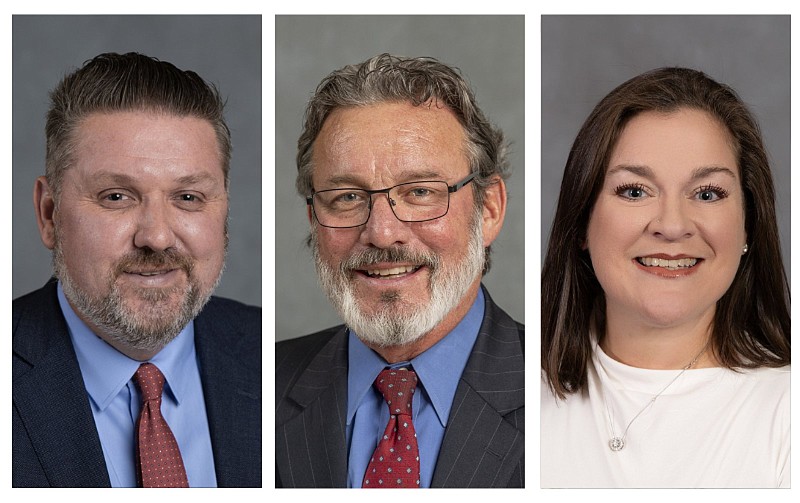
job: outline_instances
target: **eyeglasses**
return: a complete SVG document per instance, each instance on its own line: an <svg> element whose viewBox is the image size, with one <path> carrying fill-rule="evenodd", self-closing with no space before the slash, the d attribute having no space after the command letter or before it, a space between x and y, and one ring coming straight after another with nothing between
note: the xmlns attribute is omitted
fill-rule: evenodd
<svg viewBox="0 0 800 503"><path fill-rule="evenodd" d="M353 188L342 188L317 191L307 198L307 204L311 205L318 223L324 227L337 228L350 228L364 225L370 217L373 203L372 194L386 194L391 209L397 219L404 222L419 222L437 219L446 215L449 209L450 194L457 191L473 180L477 173L473 172L469 176L450 186L444 181L418 181L399 184L388 188L372 190Z"/></svg>

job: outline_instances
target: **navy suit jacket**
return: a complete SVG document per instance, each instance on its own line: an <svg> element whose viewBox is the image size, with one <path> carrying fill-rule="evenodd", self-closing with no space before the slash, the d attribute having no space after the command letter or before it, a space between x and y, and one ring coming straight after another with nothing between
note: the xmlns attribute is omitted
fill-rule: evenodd
<svg viewBox="0 0 800 503"><path fill-rule="evenodd" d="M484 318L478 336L456 390L451 413L432 479L432 487L524 487L524 328L496 306L484 289L486 302ZM347 459L346 432L348 356L346 327L339 326L309 336L277 343L276 351L276 487L347 487Z"/></svg>
<svg viewBox="0 0 800 503"><path fill-rule="evenodd" d="M89 400L65 320L58 304L55 281L51 280L41 289L13 301L13 348L12 487L111 487ZM261 487L261 309L221 298L212 298L195 320L195 341L210 430L217 482L220 487Z"/></svg>

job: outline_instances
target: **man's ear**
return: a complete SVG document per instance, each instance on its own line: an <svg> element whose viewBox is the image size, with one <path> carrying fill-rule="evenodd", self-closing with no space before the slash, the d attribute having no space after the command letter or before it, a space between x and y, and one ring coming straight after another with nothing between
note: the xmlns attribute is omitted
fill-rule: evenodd
<svg viewBox="0 0 800 503"><path fill-rule="evenodd" d="M498 236L503 224L506 211L507 199L507 195L504 182L501 178L496 176L491 181L490 185L485 189L483 203L483 214L482 218L483 238L483 246L488 247Z"/></svg>
<svg viewBox="0 0 800 503"><path fill-rule="evenodd" d="M54 196L46 179L44 176L40 176L35 181L33 193L33 199L37 221L42 242L47 248L52 250L55 245L55 226L54 222L55 204Z"/></svg>
<svg viewBox="0 0 800 503"><path fill-rule="evenodd" d="M310 224L313 224L313 219L312 206L308 204L306 205L307 211L307 216Z"/></svg>

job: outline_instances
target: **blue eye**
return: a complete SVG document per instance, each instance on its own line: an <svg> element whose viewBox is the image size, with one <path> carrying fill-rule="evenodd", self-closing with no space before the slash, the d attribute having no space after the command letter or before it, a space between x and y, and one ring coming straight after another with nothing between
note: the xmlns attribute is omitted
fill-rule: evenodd
<svg viewBox="0 0 800 503"><path fill-rule="evenodd" d="M701 201L706 202L713 202L728 197L729 194L728 191L718 186L709 185L709 186L700 187L694 194L695 198Z"/></svg>
<svg viewBox="0 0 800 503"><path fill-rule="evenodd" d="M642 199L648 196L644 186L640 184L625 184L617 187L614 191L615 194L629 200L637 200Z"/></svg>

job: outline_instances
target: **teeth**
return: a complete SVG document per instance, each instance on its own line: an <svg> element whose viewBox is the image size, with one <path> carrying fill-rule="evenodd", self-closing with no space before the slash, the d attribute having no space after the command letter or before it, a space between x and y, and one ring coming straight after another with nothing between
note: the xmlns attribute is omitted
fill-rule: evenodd
<svg viewBox="0 0 800 503"><path fill-rule="evenodd" d="M368 275L372 276L376 276L383 277L404 274L412 272L416 269L415 266L400 266L386 269L367 270Z"/></svg>
<svg viewBox="0 0 800 503"><path fill-rule="evenodd" d="M152 272L140 272L137 274L144 276L152 276L156 275L163 274L163 271L156 271Z"/></svg>
<svg viewBox="0 0 800 503"><path fill-rule="evenodd" d="M670 270L675 270L681 268L687 268L695 266L698 259L694 258L684 258L675 260L671 260L649 257L638 257L638 262L648 267L661 267Z"/></svg>

